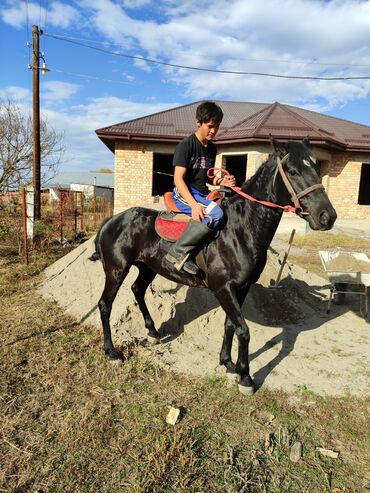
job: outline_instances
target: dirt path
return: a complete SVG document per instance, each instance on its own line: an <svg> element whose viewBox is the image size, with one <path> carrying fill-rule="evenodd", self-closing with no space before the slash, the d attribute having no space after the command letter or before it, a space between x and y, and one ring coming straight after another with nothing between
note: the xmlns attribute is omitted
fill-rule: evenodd
<svg viewBox="0 0 370 493"><path fill-rule="evenodd" d="M328 288L325 279L290 264L285 268L280 289L267 289L271 279L275 279L279 266L277 257L270 254L267 266L257 285L253 286L242 309L251 331L250 357L251 371L257 383L290 391L299 388L306 388L323 395L342 395L349 393L364 395L368 393L368 373L370 326L359 314L358 297L351 305L333 306L331 314L326 314ZM162 337L162 343L154 348L147 348L158 362L180 372L204 376L224 375L224 369L217 364L223 333L224 314L212 293L205 289L193 288L178 285L158 276L148 290L146 298L149 309ZM101 326L97 305L104 285L104 276L101 263L87 260L94 250L92 238L45 270L45 281L40 289L44 297L53 299L68 312L80 320L95 326L101 332ZM132 268L121 289L113 306L111 320L114 339L118 344L133 337L145 340L146 332L141 315L131 292L130 287L136 276L137 268Z"/></svg>

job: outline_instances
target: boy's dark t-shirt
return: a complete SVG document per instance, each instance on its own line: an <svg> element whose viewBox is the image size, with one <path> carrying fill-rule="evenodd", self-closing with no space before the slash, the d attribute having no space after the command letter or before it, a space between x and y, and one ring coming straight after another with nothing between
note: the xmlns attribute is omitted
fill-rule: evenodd
<svg viewBox="0 0 370 493"><path fill-rule="evenodd" d="M176 146L173 161L173 167L178 166L188 168L185 177L185 182L189 188L189 186L193 187L202 193L206 194L209 192L206 186L207 178L207 169L214 167L216 156L216 147L214 143L210 141L208 141L207 147L203 146L194 133L184 139Z"/></svg>

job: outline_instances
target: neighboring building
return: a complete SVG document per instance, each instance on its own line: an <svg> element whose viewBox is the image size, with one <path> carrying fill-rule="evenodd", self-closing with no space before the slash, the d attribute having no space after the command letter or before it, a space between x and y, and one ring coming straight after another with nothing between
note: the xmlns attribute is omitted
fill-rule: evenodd
<svg viewBox="0 0 370 493"><path fill-rule="evenodd" d="M48 189L50 193L50 200L59 200L60 191L74 191L83 192L86 197L92 197L94 196L104 198L108 201L110 201L114 194L114 173L75 172L61 172L43 185L43 190Z"/></svg>
<svg viewBox="0 0 370 493"><path fill-rule="evenodd" d="M267 158L271 150L269 135L281 140L301 140L308 135L320 169L320 177L340 218L370 218L370 127L303 109L278 103L269 104L217 101L224 111L224 119L215 140L218 150L216 165L224 167L236 176L238 185L254 174L256 170ZM172 158L175 146L183 138L196 130L195 121L197 102L97 130L97 135L115 155L115 213L134 205L150 204L173 186Z"/></svg>

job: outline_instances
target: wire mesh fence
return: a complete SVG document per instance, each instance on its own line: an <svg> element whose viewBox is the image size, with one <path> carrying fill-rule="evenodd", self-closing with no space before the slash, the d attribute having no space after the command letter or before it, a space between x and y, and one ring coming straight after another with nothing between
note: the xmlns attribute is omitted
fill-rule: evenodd
<svg viewBox="0 0 370 493"><path fill-rule="evenodd" d="M103 219L113 214L113 197L110 201L103 197L92 196L87 198L82 192L66 191L59 192L58 200L50 201L47 196L42 199L41 219L33 224L33 231L32 240L29 239L26 246L24 238L25 222L25 205L22 196L22 191L0 196L0 248L3 253L10 252L21 254L27 245L30 250L47 248L56 243L64 245L72 244L90 236L96 232Z"/></svg>

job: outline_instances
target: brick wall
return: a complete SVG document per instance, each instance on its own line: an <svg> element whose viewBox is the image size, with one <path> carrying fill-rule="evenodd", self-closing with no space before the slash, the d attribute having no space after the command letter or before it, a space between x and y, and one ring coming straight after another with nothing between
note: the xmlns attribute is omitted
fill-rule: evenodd
<svg viewBox="0 0 370 493"><path fill-rule="evenodd" d="M116 141L115 158L115 178L114 211L115 214L131 206L144 205L149 204L153 202L152 193L153 151L148 151L146 144L142 144L126 142L122 143Z"/></svg>
<svg viewBox="0 0 370 493"><path fill-rule="evenodd" d="M362 161L358 160L355 161L353 155L349 153L333 153L328 171L329 177L325 185L330 199L337 212L339 218L346 219L352 218L355 219L370 219L370 206L358 205L358 199Z"/></svg>

